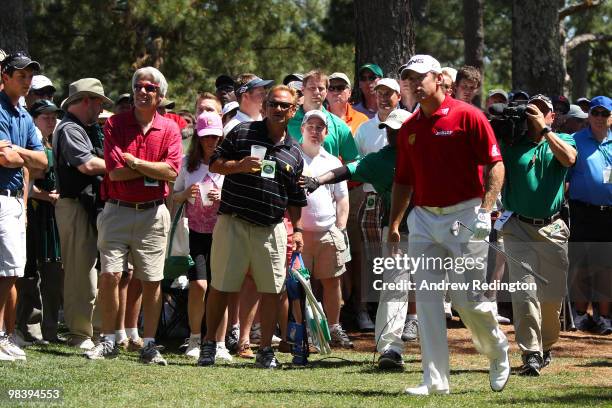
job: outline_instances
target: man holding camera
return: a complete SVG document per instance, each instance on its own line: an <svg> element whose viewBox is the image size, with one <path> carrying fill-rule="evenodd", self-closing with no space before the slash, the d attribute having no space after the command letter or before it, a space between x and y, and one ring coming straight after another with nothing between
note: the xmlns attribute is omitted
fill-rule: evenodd
<svg viewBox="0 0 612 408"><path fill-rule="evenodd" d="M516 340L521 351L524 364L519 371L519 375L538 376L541 369L551 362L551 349L558 339L560 328L559 316L563 297L565 293L568 264L568 246L569 229L561 218L560 212L564 199L564 187L567 170L575 163L577 155L573 138L566 134L552 132L551 128L555 115L552 102L548 97L539 94L530 98L525 111L526 131L516 137L501 136L502 155L506 171L506 178L502 195L504 207L511 215L503 225L495 225L498 229L503 226L504 241L507 252L515 258L528 263L537 272L549 280L547 285L538 284L536 289L533 276L515 263L509 263L510 282L532 283L533 290L519 290L512 293L512 299Z"/></svg>

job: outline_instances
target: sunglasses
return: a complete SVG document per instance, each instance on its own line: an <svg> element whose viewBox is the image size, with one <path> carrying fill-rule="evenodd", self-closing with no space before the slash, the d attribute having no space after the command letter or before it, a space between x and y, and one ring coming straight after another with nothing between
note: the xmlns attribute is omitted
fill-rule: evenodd
<svg viewBox="0 0 612 408"><path fill-rule="evenodd" d="M610 111L602 110L591 110L590 115L594 117L609 117L611 113Z"/></svg>
<svg viewBox="0 0 612 408"><path fill-rule="evenodd" d="M267 101L266 104L267 107L273 109L279 108L284 111L289 109L294 106L294 104L285 102L275 101Z"/></svg>
<svg viewBox="0 0 612 408"><path fill-rule="evenodd" d="M43 89L38 89L40 90L33 90L30 92L34 95L41 97L49 97L49 98L53 97L55 91Z"/></svg>
<svg viewBox="0 0 612 408"><path fill-rule="evenodd" d="M142 83L138 84L134 84L134 91L137 92L144 88L146 92L156 92L159 88L159 86L154 84L148 83Z"/></svg>
<svg viewBox="0 0 612 408"><path fill-rule="evenodd" d="M330 85L328 88L328 91L335 92L341 92L348 88L348 86L346 85L338 85L334 86Z"/></svg>
<svg viewBox="0 0 612 408"><path fill-rule="evenodd" d="M359 80L365 82L370 81L375 81L377 78L377 76L373 75L364 75L359 77Z"/></svg>

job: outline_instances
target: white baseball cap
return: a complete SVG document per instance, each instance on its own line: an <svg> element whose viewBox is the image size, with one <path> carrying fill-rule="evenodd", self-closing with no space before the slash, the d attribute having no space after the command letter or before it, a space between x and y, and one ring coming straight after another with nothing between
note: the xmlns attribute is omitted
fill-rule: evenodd
<svg viewBox="0 0 612 408"><path fill-rule="evenodd" d="M393 90L398 93L400 93L400 88L399 84L395 79L389 78L383 78L379 80L374 88L375 90L381 86L385 86Z"/></svg>
<svg viewBox="0 0 612 408"><path fill-rule="evenodd" d="M306 112L304 116L302 121L302 125L306 123L310 119L314 117L321 119L324 123L327 128L328 123L328 119L326 114L323 111L319 110L311 110L307 112Z"/></svg>
<svg viewBox="0 0 612 408"><path fill-rule="evenodd" d="M238 102L234 101L233 101L226 103L223 107L222 112L222 116L223 116L234 110L239 109L239 105Z"/></svg>
<svg viewBox="0 0 612 408"><path fill-rule="evenodd" d="M405 110L401 109L394 109L388 116L386 120L378 125L379 129L383 129L386 126L396 130L400 128L405 121L413 114Z"/></svg>
<svg viewBox="0 0 612 408"><path fill-rule="evenodd" d="M331 81L333 79L340 79L346 82L349 88L350 86L351 88L351 83L347 75L343 73L339 72L334 72L327 78Z"/></svg>
<svg viewBox="0 0 612 408"><path fill-rule="evenodd" d="M39 90L44 88L49 87L53 88L54 93L56 89L49 78L43 75L34 75L32 78L30 90Z"/></svg>
<svg viewBox="0 0 612 408"><path fill-rule="evenodd" d="M402 72L406 70L411 70L416 72L420 74L424 74L430 72L441 73L442 69L440 63L436 59L431 56L422 54L417 54L412 57L406 65Z"/></svg>

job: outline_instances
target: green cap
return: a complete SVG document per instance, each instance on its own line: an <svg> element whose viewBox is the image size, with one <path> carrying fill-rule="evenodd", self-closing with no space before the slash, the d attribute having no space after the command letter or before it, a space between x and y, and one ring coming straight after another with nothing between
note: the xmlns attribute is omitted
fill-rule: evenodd
<svg viewBox="0 0 612 408"><path fill-rule="evenodd" d="M366 63L360 67L358 73L361 73L364 69L368 69L373 72L376 76L381 78L384 77L383 71L379 65L372 63Z"/></svg>

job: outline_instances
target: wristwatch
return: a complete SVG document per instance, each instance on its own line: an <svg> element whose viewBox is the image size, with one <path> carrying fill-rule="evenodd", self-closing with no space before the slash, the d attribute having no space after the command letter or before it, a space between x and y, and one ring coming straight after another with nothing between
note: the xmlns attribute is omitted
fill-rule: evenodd
<svg viewBox="0 0 612 408"><path fill-rule="evenodd" d="M543 136L550 132L552 132L552 129L548 126L544 126L540 133Z"/></svg>
<svg viewBox="0 0 612 408"><path fill-rule="evenodd" d="M136 157L133 162L128 166L132 169L135 169L139 161Z"/></svg>

